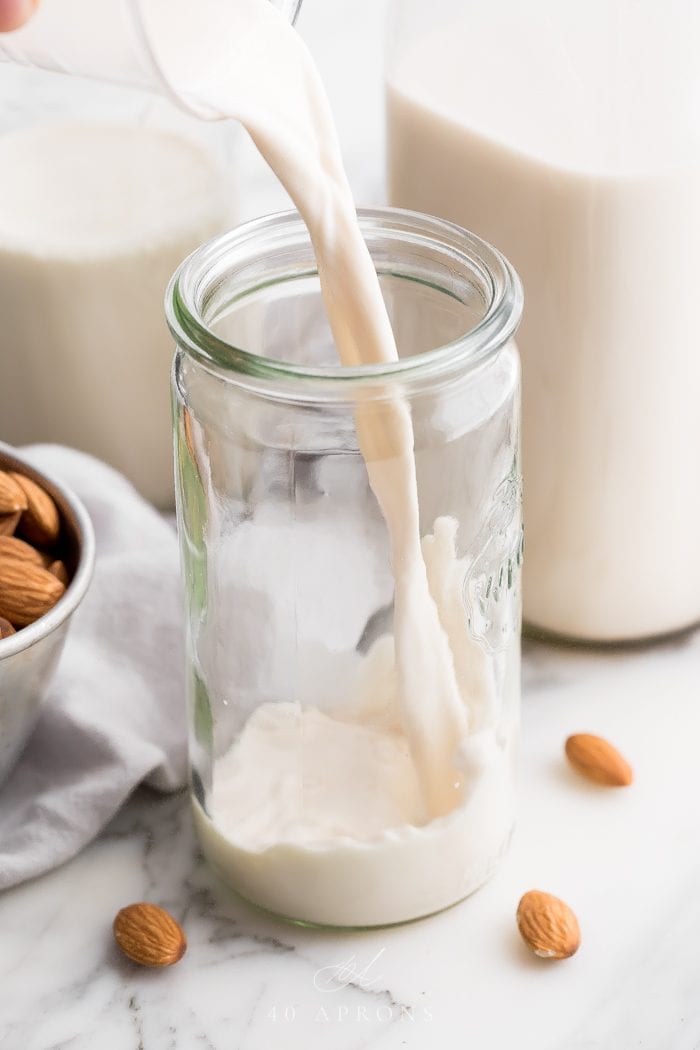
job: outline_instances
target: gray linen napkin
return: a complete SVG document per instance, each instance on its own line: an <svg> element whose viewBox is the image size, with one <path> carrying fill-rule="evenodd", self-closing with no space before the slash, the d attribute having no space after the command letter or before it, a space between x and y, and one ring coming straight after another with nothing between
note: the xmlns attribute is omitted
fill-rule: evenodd
<svg viewBox="0 0 700 1050"><path fill-rule="evenodd" d="M46 872L71 858L101 830L137 785L144 781L158 790L171 791L184 785L186 774L186 744L181 601L177 544L174 529L115 471L86 454L54 446L33 446L23 451L36 467L70 486L85 503L95 528L97 547L95 575L87 595L74 615L63 654L36 729L10 778L0 786L0 889Z"/></svg>

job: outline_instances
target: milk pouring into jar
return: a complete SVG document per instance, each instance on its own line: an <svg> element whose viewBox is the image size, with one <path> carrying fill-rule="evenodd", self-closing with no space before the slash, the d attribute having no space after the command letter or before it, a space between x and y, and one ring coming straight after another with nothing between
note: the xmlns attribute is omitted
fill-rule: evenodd
<svg viewBox="0 0 700 1050"><path fill-rule="evenodd" d="M512 819L511 774L513 724L499 717L493 664L470 631L463 593L466 565L457 552L457 520L443 514L421 539L411 414L397 392L369 410L357 405L355 421L360 451L389 536L394 580L393 633L380 636L361 659L351 695L333 713L282 697L256 708L229 749L215 757L211 790L205 809L195 802L195 816L205 852L240 892L272 911L310 922L351 925L393 922L424 915L455 902L482 882L508 837ZM161 74L179 100L205 117L236 117L295 202L311 234L326 308L340 361L346 366L398 361L396 346L372 260L360 233L327 99L313 62L300 38L266 0L198 3L195 33L190 4L141 4L144 29L153 43Z"/></svg>
<svg viewBox="0 0 700 1050"><path fill-rule="evenodd" d="M216 757L207 811L195 804L199 832L206 853L240 892L273 911L314 922L353 925L398 921L445 907L477 886L507 837L512 818L511 779L511 726L497 720L494 672L485 653L470 633L462 594L465 566L456 553L457 521L439 516L421 541L411 412L398 394L367 411L358 405L354 421L369 480L389 533L394 581L393 635L379 637L362 660L354 694L331 715L305 700L261 703L226 752ZM344 366L397 361L398 355L375 269L359 229L328 102L313 61L299 37L265 0L238 0L234 5L207 4L199 9L198 34L173 18L150 30L163 68L174 90L194 108L210 115L236 116L295 202L311 234L325 305L339 358ZM366 887L362 901L352 889Z"/></svg>

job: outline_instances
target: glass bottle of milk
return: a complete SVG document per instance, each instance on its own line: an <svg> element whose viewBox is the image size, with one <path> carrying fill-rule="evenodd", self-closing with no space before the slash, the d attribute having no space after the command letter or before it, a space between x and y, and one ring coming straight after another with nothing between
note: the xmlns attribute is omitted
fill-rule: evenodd
<svg viewBox="0 0 700 1050"><path fill-rule="evenodd" d="M518 340L523 360L523 448L527 545L524 581L524 614L530 627L578 640L609 642L654 637L688 627L700 619L700 472L696 466L700 441L700 328L696 286L700 265L700 76L697 59L700 36L700 6L692 0L592 0L584 6L553 0L437 0L428 7L419 0L393 0L387 72L389 200L393 204L434 213L459 223L504 250L523 278L527 307Z"/></svg>
<svg viewBox="0 0 700 1050"><path fill-rule="evenodd" d="M236 219L235 124L198 120L161 96L169 92L135 42L154 43L135 33L124 5L116 0L46 0L23 29L0 36L0 342L0 437L16 445L44 440L77 447L97 455L128 476L142 494L162 508L173 502L169 382L171 344L162 319L162 298L170 276L181 259L207 238L231 226ZM275 0L291 19L299 0ZM145 18L153 4L144 0L133 8Z"/></svg>

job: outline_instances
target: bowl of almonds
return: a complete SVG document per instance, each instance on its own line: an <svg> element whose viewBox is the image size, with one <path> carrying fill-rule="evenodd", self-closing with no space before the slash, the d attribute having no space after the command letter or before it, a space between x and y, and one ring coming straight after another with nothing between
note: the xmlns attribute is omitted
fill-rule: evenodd
<svg viewBox="0 0 700 1050"><path fill-rule="evenodd" d="M94 534L88 514L78 499L58 483L38 472L11 447L0 442L0 781L5 778L26 742L38 718L44 697L64 644L71 616L85 595L92 575L94 559Z"/></svg>

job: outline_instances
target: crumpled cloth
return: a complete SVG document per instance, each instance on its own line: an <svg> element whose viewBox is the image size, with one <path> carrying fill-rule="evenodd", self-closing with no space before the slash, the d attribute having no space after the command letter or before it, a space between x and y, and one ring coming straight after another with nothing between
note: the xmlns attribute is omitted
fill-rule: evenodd
<svg viewBox="0 0 700 1050"><path fill-rule="evenodd" d="M129 482L109 467L86 454L55 446L32 446L21 451L38 468L74 490L86 506L95 528L97 553L94 577L86 596L74 614L60 663L48 690L40 720L15 768L0 788L0 888L5 888L49 871L75 855L95 837L141 782L161 791L175 791L186 781L186 722L184 698L183 612L176 533L172 525L138 495Z"/></svg>

